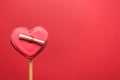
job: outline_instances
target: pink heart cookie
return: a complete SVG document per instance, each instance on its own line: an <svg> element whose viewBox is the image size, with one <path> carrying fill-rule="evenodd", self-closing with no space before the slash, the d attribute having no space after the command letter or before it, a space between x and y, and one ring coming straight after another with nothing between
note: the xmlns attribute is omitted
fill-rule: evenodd
<svg viewBox="0 0 120 80"><path fill-rule="evenodd" d="M30 30L28 28L22 27L21 27L14 29L14 30L11 35L11 42L14 48L20 53L24 56L29 59L34 58L36 56L42 51L46 44L48 39L48 34L46 30L44 28L40 27L34 27L34 28ZM31 41L26 40L22 39L20 39L20 34L27 36L31 38L32 38ZM32 41L32 39L35 39L44 41L44 44L42 45L35 43L37 42Z"/></svg>

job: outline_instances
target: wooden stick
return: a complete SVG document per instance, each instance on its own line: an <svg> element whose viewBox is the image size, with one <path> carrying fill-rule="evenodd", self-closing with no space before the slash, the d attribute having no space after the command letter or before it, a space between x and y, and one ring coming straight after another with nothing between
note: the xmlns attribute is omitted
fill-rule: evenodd
<svg viewBox="0 0 120 80"><path fill-rule="evenodd" d="M31 58L29 61L29 80L33 80L33 63Z"/></svg>

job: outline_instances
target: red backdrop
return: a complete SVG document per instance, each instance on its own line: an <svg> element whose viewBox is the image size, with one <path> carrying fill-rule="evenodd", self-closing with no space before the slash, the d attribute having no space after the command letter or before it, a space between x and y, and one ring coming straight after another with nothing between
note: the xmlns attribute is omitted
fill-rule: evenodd
<svg viewBox="0 0 120 80"><path fill-rule="evenodd" d="M22 26L30 28L41 25L48 30L49 34L49 41L47 46L43 52L33 60L34 62L34 80L120 80L120 4L120 0L0 0L0 80L28 80L28 59L25 58L16 51L13 48L10 43L10 35L13 29L17 27Z"/></svg>

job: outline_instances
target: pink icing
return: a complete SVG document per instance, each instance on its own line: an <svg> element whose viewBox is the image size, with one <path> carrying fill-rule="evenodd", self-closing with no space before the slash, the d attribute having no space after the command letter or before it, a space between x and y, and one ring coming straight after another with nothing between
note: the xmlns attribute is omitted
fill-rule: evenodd
<svg viewBox="0 0 120 80"><path fill-rule="evenodd" d="M34 28L30 30L24 27L20 27L15 29L14 30L12 33L11 38L11 42L14 48L20 53L27 58L30 58L28 59L33 58L36 56L42 51L46 44L48 38L48 34L46 30L41 27L34 27ZM31 42L25 40L21 40L19 37L19 34L24 34L24 35L32 37L38 39L42 40L46 43L45 44L41 46L41 45Z"/></svg>

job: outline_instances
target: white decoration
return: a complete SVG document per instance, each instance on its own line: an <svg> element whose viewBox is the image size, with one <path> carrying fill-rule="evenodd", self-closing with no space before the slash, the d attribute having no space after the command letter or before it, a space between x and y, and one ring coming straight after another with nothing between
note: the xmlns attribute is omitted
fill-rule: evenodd
<svg viewBox="0 0 120 80"><path fill-rule="evenodd" d="M21 34L19 34L19 38L25 40L34 42L39 44L42 45L44 44L44 41L43 40L35 39L37 38L32 38L32 37Z"/></svg>

